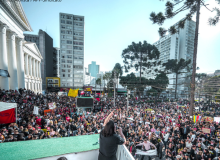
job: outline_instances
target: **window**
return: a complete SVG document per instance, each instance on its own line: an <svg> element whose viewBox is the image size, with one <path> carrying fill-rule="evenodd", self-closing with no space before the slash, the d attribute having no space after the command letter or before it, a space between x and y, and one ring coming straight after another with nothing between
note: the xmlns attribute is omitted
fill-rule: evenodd
<svg viewBox="0 0 220 160"><path fill-rule="evenodd" d="M68 29L72 29L72 27L70 26L65 27Z"/></svg>
<svg viewBox="0 0 220 160"><path fill-rule="evenodd" d="M65 37L66 39L65 35L60 36L64 39Z"/></svg>
<svg viewBox="0 0 220 160"><path fill-rule="evenodd" d="M66 65L64 64L61 66L64 68L66 68Z"/></svg>
<svg viewBox="0 0 220 160"><path fill-rule="evenodd" d="M72 34L72 31L66 31L67 34Z"/></svg>
<svg viewBox="0 0 220 160"><path fill-rule="evenodd" d="M64 54L62 57L63 58L65 58Z"/></svg>
<svg viewBox="0 0 220 160"><path fill-rule="evenodd" d="M65 40L61 40L61 43L64 44L65 44Z"/></svg>
<svg viewBox="0 0 220 160"><path fill-rule="evenodd" d="M67 65L67 68L71 68L71 65Z"/></svg>
<svg viewBox="0 0 220 160"><path fill-rule="evenodd" d="M64 45L62 45L61 48L66 48L66 46Z"/></svg>
<svg viewBox="0 0 220 160"><path fill-rule="evenodd" d="M61 18L65 18L65 15L61 15Z"/></svg>
<svg viewBox="0 0 220 160"><path fill-rule="evenodd" d="M65 74L63 74L63 77L65 77Z"/></svg>
<svg viewBox="0 0 220 160"><path fill-rule="evenodd" d="M72 72L71 71L71 69L68 69L68 73Z"/></svg>
<svg viewBox="0 0 220 160"><path fill-rule="evenodd" d="M65 24L65 20L60 20L62 21L60 22Z"/></svg>
<svg viewBox="0 0 220 160"><path fill-rule="evenodd" d="M62 50L61 53L66 53L66 51L64 50Z"/></svg>
<svg viewBox="0 0 220 160"><path fill-rule="evenodd" d="M72 44L72 41L67 40L67 44Z"/></svg>
<svg viewBox="0 0 220 160"><path fill-rule="evenodd" d="M73 46L67 45L67 49L71 49L72 47Z"/></svg>
<svg viewBox="0 0 220 160"><path fill-rule="evenodd" d="M63 63L65 63L65 60L60 61Z"/></svg>
<svg viewBox="0 0 220 160"><path fill-rule="evenodd" d="M61 28L63 29L67 28L63 25L61 25Z"/></svg>
<svg viewBox="0 0 220 160"><path fill-rule="evenodd" d="M67 55L67 58L72 58L72 56L71 55Z"/></svg>
<svg viewBox="0 0 220 160"><path fill-rule="evenodd" d="M68 74L68 77L72 77L72 75L70 74Z"/></svg>
<svg viewBox="0 0 220 160"><path fill-rule="evenodd" d="M67 21L67 24L72 24L72 21Z"/></svg>
<svg viewBox="0 0 220 160"><path fill-rule="evenodd" d="M72 16L68 16L67 14L66 18L68 19L72 19Z"/></svg>
<svg viewBox="0 0 220 160"><path fill-rule="evenodd" d="M62 72L65 72L64 68L63 70L62 68Z"/></svg>
<svg viewBox="0 0 220 160"><path fill-rule="evenodd" d="M67 34L66 39L72 39L72 36L68 36Z"/></svg>
<svg viewBox="0 0 220 160"><path fill-rule="evenodd" d="M72 60L67 60L67 63L72 63Z"/></svg>
<svg viewBox="0 0 220 160"><path fill-rule="evenodd" d="M74 18L74 20L78 20L78 18Z"/></svg>
<svg viewBox="0 0 220 160"><path fill-rule="evenodd" d="M61 30L61 33L65 34L65 31L63 30Z"/></svg>
<svg viewBox="0 0 220 160"><path fill-rule="evenodd" d="M72 50L67 50L67 53L70 53L68 54L72 53Z"/></svg>

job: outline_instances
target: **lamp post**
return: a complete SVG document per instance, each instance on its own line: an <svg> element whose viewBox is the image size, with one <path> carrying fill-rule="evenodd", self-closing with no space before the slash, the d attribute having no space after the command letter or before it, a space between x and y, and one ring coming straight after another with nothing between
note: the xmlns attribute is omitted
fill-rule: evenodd
<svg viewBox="0 0 220 160"><path fill-rule="evenodd" d="M116 72L114 70L114 108L115 106L115 93L116 81Z"/></svg>
<svg viewBox="0 0 220 160"><path fill-rule="evenodd" d="M128 111L129 99L128 101L130 94L130 90L127 90L127 113Z"/></svg>

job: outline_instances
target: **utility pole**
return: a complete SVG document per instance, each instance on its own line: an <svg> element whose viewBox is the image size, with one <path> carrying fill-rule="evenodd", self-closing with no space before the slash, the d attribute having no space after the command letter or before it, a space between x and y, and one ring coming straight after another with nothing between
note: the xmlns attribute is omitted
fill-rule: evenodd
<svg viewBox="0 0 220 160"><path fill-rule="evenodd" d="M127 111L128 113L129 100L128 101L130 94L130 90L127 89Z"/></svg>
<svg viewBox="0 0 220 160"><path fill-rule="evenodd" d="M116 81L116 72L114 72L114 108L115 106L115 93Z"/></svg>

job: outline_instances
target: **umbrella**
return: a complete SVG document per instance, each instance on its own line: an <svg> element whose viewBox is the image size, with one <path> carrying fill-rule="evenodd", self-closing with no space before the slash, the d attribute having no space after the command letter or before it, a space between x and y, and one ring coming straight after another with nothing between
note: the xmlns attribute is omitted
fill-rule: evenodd
<svg viewBox="0 0 220 160"><path fill-rule="evenodd" d="M164 117L160 114L155 115L159 118L163 118Z"/></svg>

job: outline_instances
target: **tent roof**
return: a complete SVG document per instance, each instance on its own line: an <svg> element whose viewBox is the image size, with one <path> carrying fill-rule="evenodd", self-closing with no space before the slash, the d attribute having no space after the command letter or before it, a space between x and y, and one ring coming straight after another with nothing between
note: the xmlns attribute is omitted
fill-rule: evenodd
<svg viewBox="0 0 220 160"><path fill-rule="evenodd" d="M17 106L17 103L10 103L0 102L0 112L14 108L18 107Z"/></svg>

